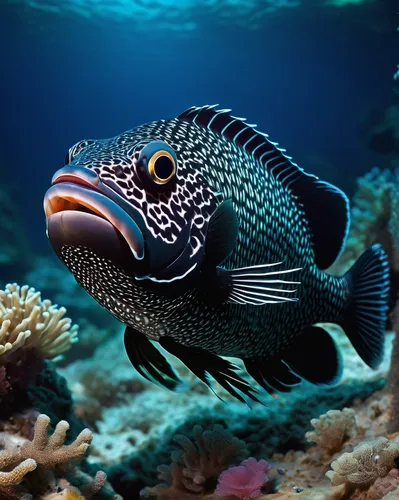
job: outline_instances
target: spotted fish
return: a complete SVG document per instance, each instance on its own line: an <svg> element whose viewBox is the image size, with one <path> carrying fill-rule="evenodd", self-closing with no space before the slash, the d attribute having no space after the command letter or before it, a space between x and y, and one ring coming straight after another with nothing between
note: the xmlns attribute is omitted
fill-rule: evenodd
<svg viewBox="0 0 399 500"><path fill-rule="evenodd" d="M253 125L216 106L191 107L173 119L154 121L109 139L81 141L68 151L65 166L55 173L44 202L48 236L55 251L82 287L113 315L126 325L125 346L131 362L142 376L169 389L175 389L181 382L156 343L179 359L198 377L213 390L212 378L240 401L258 400L256 386L241 376L236 365L224 357L241 358L249 375L270 393L289 390L304 380L321 385L333 385L339 380L342 370L341 356L332 338L317 322L332 322L341 326L361 358L374 369L382 360L389 280L387 257L379 244L371 246L343 277L335 277L325 272L338 258L345 244L350 222L348 198L338 188L307 173Z"/></svg>

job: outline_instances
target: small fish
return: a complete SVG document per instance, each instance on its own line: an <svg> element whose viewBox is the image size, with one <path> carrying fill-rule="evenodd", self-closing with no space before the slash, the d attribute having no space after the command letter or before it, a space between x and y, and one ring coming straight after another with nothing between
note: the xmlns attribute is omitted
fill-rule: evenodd
<svg viewBox="0 0 399 500"><path fill-rule="evenodd" d="M328 322L340 325L364 362L374 369L382 360L389 288L389 269L386 255L378 244L371 246L343 277L334 277L325 272L341 254L347 238L350 221L348 198L338 188L307 173L253 125L215 106L191 107L173 119L151 122L107 140L84 140L72 147L67 154L65 166L56 172L44 201L48 236L55 251L82 287L126 326L125 347L131 362L142 376L166 388L175 389L181 382L165 357L157 348L157 344L182 361L193 373L213 390L211 377L240 401L258 400L254 384L241 377L236 366L222 356L241 358L249 375L270 393L289 391L303 380L327 386L337 383L342 373L341 355L327 331L314 324Z"/></svg>

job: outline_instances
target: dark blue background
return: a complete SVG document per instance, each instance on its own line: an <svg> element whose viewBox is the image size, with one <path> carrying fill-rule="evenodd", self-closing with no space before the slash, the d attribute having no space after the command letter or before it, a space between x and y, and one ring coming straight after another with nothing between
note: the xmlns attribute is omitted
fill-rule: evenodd
<svg viewBox="0 0 399 500"><path fill-rule="evenodd" d="M154 23L137 31L130 21L119 23L104 20L96 23L77 19L64 19L5 4L0 9L0 41L1 45L0 94L2 100L0 126L0 178L14 189L16 202L20 205L31 239L39 250L47 250L42 209L42 199L53 172L62 166L68 147L80 139L108 137L152 119L172 117L191 105L214 103L233 108L234 114L244 116L281 145L304 168L338 184L351 194L356 176L384 160L367 151L359 136L359 124L369 111L392 102L392 76L397 63L398 47L395 30L395 8L387 2L379 1L370 6L347 7L343 9L318 7L309 2L299 8L283 10L263 20L263 28L255 32L234 25L222 26L214 18L200 17L198 29L185 35L159 31Z"/></svg>

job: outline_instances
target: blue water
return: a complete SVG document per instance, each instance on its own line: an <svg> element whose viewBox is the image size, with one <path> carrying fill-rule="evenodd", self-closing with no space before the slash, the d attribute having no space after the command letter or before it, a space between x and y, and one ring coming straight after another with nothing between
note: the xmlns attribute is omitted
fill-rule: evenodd
<svg viewBox="0 0 399 500"><path fill-rule="evenodd" d="M304 168L336 183L351 194L355 177L376 165L383 165L384 160L366 149L359 132L362 120L375 109L383 108L392 98L392 75L396 67L398 46L395 30L394 7L387 2L341 8L329 8L305 1L300 7L281 9L260 19L255 30L236 24L241 18L228 17L223 24L220 17L197 9L194 26L179 28L179 17L167 26L158 27L156 18L152 21L127 18L116 20L99 11L102 15L89 19L70 13L62 15L2 1L0 22L1 63L0 94L3 102L0 123L0 171L6 182L14 187L14 196L22 209L26 227L35 246L40 250L47 250L42 209L42 198L54 171L62 166L68 148L82 138L99 138L112 136L149 120L172 117L191 105L215 103L232 108L236 115L244 116L281 145Z"/></svg>
<svg viewBox="0 0 399 500"><path fill-rule="evenodd" d="M306 449L305 431L310 429L309 420L332 408L343 408L376 393L376 406L367 410L369 416L380 411L384 403L377 391L384 386L389 348L381 371L372 379L371 370L361 366L356 354L349 352L348 341L339 339L345 353L346 383L330 389L306 386L289 394L265 400L265 408L255 404L254 411L231 401L224 406L208 389L183 370L181 378L188 384L177 393L162 391L142 379L132 367L123 349L122 326L77 285L54 254L46 237L43 198L55 171L62 167L68 148L83 139L110 137L148 121L174 117L192 105L217 104L257 124L260 131L267 133L305 170L335 184L353 196L357 178L375 166L392 168L399 155L379 154L368 146L371 130L387 108L398 103L393 76L399 62L398 5L386 0L367 0L342 7L327 5L345 0L0 0L0 217L0 291L7 281L29 284L42 292L42 297L67 308L71 320L80 325L80 338L59 365L29 363L29 357L9 358L0 355L0 427L8 433L32 431L35 414L19 415L20 410L34 408L49 415L53 424L64 418L70 422L73 438L87 424L95 433L88 462L99 462L93 472L80 467L92 476L98 468L105 469L113 486L127 500L138 500L140 489L157 484L156 467L169 462L174 434L191 434L194 424L202 424L207 433L215 422L226 424L233 436L242 438L249 449L244 457L268 458L274 453ZM372 194L358 209L355 235L349 254L362 252L363 241L379 237L393 251L387 231L388 193L394 175L372 173L367 181ZM17 252L1 262L2 251L12 246ZM299 488L313 463L305 461L306 473L300 473ZM205 487L213 492L220 469ZM4 315L3 294L0 301L0 330ZM361 428L369 436L382 431L378 422L378 431ZM393 216L392 234L399 227ZM12 199L5 207L4 192ZM55 372L67 378L67 385ZM8 419L8 431L3 416Z"/></svg>

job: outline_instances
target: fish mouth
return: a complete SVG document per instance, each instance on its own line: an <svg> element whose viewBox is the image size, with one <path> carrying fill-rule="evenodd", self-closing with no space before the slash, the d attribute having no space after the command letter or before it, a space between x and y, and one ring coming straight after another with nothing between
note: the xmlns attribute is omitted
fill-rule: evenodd
<svg viewBox="0 0 399 500"><path fill-rule="evenodd" d="M52 181L52 185L45 194L44 203L44 211L46 216L47 232L49 239L58 254L62 244L72 244L92 247L94 250L100 247L104 256L114 256L121 252L126 256L126 244L136 260L143 260L145 244L143 235L139 227L132 217L121 207L120 195L101 183L96 173L82 167L65 167L55 174Z"/></svg>

